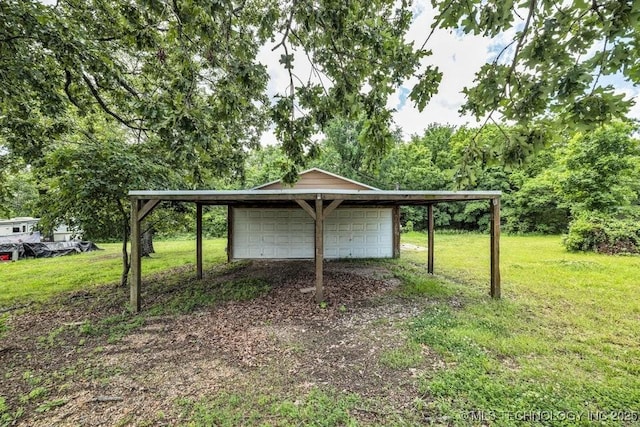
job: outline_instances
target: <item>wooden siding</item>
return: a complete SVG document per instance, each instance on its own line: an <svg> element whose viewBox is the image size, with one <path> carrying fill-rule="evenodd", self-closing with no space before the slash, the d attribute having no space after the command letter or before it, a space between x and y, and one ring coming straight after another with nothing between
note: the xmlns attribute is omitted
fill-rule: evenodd
<svg viewBox="0 0 640 427"><path fill-rule="evenodd" d="M316 170L312 170L300 175L299 179L292 187L284 185L280 181L258 188L260 190L298 189L296 190L315 189L348 190L370 190L370 188L329 175Z"/></svg>

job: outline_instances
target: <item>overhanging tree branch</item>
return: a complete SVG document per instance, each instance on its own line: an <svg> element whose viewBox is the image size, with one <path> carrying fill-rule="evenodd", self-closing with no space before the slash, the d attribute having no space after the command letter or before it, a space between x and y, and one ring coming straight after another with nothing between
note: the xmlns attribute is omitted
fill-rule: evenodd
<svg viewBox="0 0 640 427"><path fill-rule="evenodd" d="M523 45L529 29L530 24L532 19L535 14L536 0L531 0L529 5L529 9L526 21L515 48L513 59L510 67L506 77L505 92L506 90L506 86L511 83L511 79L516 67L517 63L518 56Z"/></svg>
<svg viewBox="0 0 640 427"><path fill-rule="evenodd" d="M81 109L81 107L75 98L71 93L70 90L70 86L72 82L72 78L71 74L69 70L65 69L65 80L64 91L67 97L71 103L79 109Z"/></svg>
<svg viewBox="0 0 640 427"><path fill-rule="evenodd" d="M119 115L110 109L106 103L102 98L99 92L91 80L87 75L83 73L82 76L83 80L89 89L91 93L96 100L103 111L114 118L119 122L130 129L142 131L146 131L150 130L150 129L135 125L130 121L123 118Z"/></svg>

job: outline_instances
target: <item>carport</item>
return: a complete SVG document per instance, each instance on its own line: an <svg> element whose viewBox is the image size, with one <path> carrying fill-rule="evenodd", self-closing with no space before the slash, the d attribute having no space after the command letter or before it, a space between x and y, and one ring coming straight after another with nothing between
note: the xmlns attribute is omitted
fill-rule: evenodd
<svg viewBox="0 0 640 427"><path fill-rule="evenodd" d="M490 242L490 295L494 298L500 298L499 244L500 234L500 191L409 191L310 189L280 189L278 190L225 190L133 191L129 192L131 203L131 263L130 304L133 311L139 311L141 307L141 281L142 275L140 249L141 233L141 222L163 201L191 203L196 204L196 274L198 279L203 278L202 221L202 208L207 205L219 205L231 207L274 208L299 208L312 218L315 228L314 238L315 285L315 297L317 302L323 301L324 226L326 218L339 206L364 207L395 207L411 205L422 205L427 207L428 217L427 270L430 275L434 273L434 227L433 206L438 203L451 202L487 201L491 219ZM399 239L400 229L398 225L393 229L394 238ZM233 230L228 226L229 233L232 237Z"/></svg>

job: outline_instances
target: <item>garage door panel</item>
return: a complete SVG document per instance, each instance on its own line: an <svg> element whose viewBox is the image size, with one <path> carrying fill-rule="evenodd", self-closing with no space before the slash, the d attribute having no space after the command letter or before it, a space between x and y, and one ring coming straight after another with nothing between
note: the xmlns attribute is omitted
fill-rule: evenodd
<svg viewBox="0 0 640 427"><path fill-rule="evenodd" d="M312 220L302 209L257 209L235 208L233 218L233 259L275 259L314 258L314 225Z"/></svg>
<svg viewBox="0 0 640 427"><path fill-rule="evenodd" d="M301 209L261 209L235 208L233 218L234 241L233 246L233 258L238 259L270 259L308 259L314 257L314 240L315 226L313 220ZM324 253L326 258L370 258L391 257L393 253L392 242L392 222L391 208L338 208L331 213L325 222L324 233Z"/></svg>
<svg viewBox="0 0 640 427"><path fill-rule="evenodd" d="M392 208L339 208L330 214L326 221L325 230L325 254L326 258L335 257L335 252L339 258L381 258L393 256L392 222Z"/></svg>

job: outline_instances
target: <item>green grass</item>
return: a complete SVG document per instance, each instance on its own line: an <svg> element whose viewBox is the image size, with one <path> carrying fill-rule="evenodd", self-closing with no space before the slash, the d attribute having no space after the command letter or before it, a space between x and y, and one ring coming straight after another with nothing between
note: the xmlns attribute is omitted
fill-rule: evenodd
<svg viewBox="0 0 640 427"><path fill-rule="evenodd" d="M483 234L439 234L435 237L435 276L425 275L427 252L404 251L400 260L382 261L403 284L396 292L402 297L425 300L425 310L405 324L406 344L382 353L379 362L391 371L413 369L421 373L417 380L416 413L397 416L424 417L424 422L449 425L494 425L501 426L534 425L637 425L640 409L640 257L565 252L559 236L501 236L502 300L489 299L489 237ZM335 392L325 386L308 392L270 394L267 387L252 393L223 393L196 400L183 400L178 403L187 423L194 425L352 425L359 408L370 403L359 396ZM30 260L0 265L3 279L0 289L0 306L42 300L58 293L118 281L121 267L118 245L104 245L105 251L54 259ZM104 333L112 343L139 327L149 315L189 313L218 301L252 299L271 289L267 278L243 278L222 282L193 280L193 273L183 271L164 276L148 288L158 287L166 298L149 306L141 316L124 313L76 326L79 337ZM144 276L194 262L195 242L157 242L157 255L143 261ZM205 241L205 268L224 261L224 239ZM29 379L34 396L24 395L26 400L39 400L43 411L65 404L61 400L44 401L47 396L37 376ZM0 422L19 417L0 396ZM426 247L425 234L409 233L402 235L402 241ZM54 346L65 334L55 329L41 344ZM0 316L0 336L5 328L5 316ZM619 415L629 418L626 422L615 417ZM274 378L273 390L280 390ZM243 268L242 263L230 268Z"/></svg>
<svg viewBox="0 0 640 427"><path fill-rule="evenodd" d="M435 305L410 324L412 341L434 348L449 367L423 377L421 391L433 398L429 409L459 424L476 425L469 415L485 414L496 425L520 425L527 414L533 419L543 411L554 415L552 425L592 425L587 416L602 417L612 411L621 411L637 421L640 410L640 298L640 258L565 252L558 236L503 236L501 243L502 301L494 301L487 298L489 274L489 236L476 234L460 235L435 234L435 272L452 280L443 282L463 305ZM409 252L402 254L406 263L427 261L425 252ZM418 233L403 235L403 242L424 245L427 237ZM609 417L604 425L632 425Z"/></svg>
<svg viewBox="0 0 640 427"><path fill-rule="evenodd" d="M393 369L403 370L404 369L417 367L423 360L420 344L415 340L410 340L403 345L403 346L384 351L380 358L380 362L384 365Z"/></svg>
<svg viewBox="0 0 640 427"><path fill-rule="evenodd" d="M350 413L361 401L356 395L352 394L322 391L314 387L307 395L290 398L264 394L222 393L197 401L182 399L179 403L183 411L183 417L190 420L186 425L191 426L213 425L217 426L266 425L293 426L307 425L312 426L350 426L357 425L356 421Z"/></svg>
<svg viewBox="0 0 640 427"><path fill-rule="evenodd" d="M165 286L162 288L166 291L172 288L176 292L169 301L156 304L144 311L150 315L179 314L186 314L191 313L197 309L209 306L215 303L227 301L244 301L256 298L264 294L270 290L271 286L267 280L262 278L242 278L234 280L228 281L213 285L205 281L192 281L187 287L182 283L176 283L175 286Z"/></svg>
<svg viewBox="0 0 640 427"><path fill-rule="evenodd" d="M104 250L57 258L39 259L27 259L14 262L0 263L0 307L37 301L45 301L51 297L62 292L85 289L95 285L119 282L122 270L122 261L121 244L110 243L97 245ZM143 277L175 267L195 263L195 241L159 241L154 243L156 253L149 258L144 258L142 263ZM204 259L204 268L209 267L226 259L225 247L226 239L213 239L203 241Z"/></svg>

